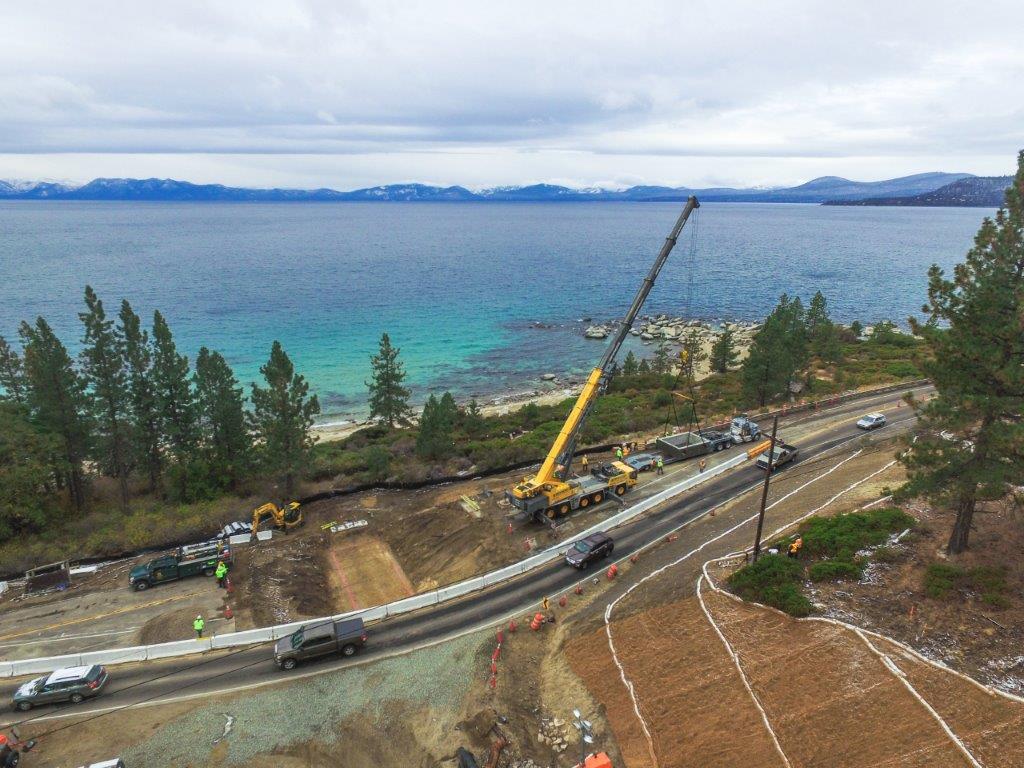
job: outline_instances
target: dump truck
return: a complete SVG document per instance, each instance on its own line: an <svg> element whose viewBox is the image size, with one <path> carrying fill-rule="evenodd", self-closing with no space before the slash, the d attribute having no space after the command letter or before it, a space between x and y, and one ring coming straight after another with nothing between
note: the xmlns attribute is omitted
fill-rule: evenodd
<svg viewBox="0 0 1024 768"><path fill-rule="evenodd" d="M366 642L368 638L362 618L329 620L301 627L289 636L279 639L275 645L274 652L275 661L279 668L287 670L293 669L302 661L338 653L347 656L353 656Z"/></svg>
<svg viewBox="0 0 1024 768"><path fill-rule="evenodd" d="M798 448L794 446L778 440L776 440L771 465L772 471L792 461L798 453ZM767 470L769 466L769 455L767 449L757 457L756 466L760 469Z"/></svg>
<svg viewBox="0 0 1024 768"><path fill-rule="evenodd" d="M304 521L299 502L293 501L280 508L274 503L267 503L254 510L252 520L252 534L271 527L281 530L287 531L302 525Z"/></svg>
<svg viewBox="0 0 1024 768"><path fill-rule="evenodd" d="M683 460L723 450L730 447L734 444L734 437L729 433L709 430L697 432L686 432L657 439L655 443L656 448L662 455L667 463Z"/></svg>
<svg viewBox="0 0 1024 768"><path fill-rule="evenodd" d="M512 507L541 522L550 522L574 510L600 503L610 494L621 496L636 484L638 471L618 460L582 478L572 477L572 464L578 439L598 396L606 390L614 368L614 360L690 215L700 204L692 195L688 200L647 275L639 288L625 317L599 363L592 371L538 472L505 492Z"/></svg>
<svg viewBox="0 0 1024 768"><path fill-rule="evenodd" d="M131 569L129 576L129 585L137 591L145 590L151 586L197 575L213 576L220 561L231 562L230 550L225 547L205 548L198 553L187 554L180 550L168 555L154 559Z"/></svg>

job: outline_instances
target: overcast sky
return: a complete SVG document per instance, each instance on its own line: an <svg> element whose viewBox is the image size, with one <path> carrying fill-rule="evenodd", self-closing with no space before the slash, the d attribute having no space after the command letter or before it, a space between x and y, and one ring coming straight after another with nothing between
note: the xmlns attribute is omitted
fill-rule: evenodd
<svg viewBox="0 0 1024 768"><path fill-rule="evenodd" d="M403 181L481 186L544 181L578 186L650 183L692 186L790 184L828 173L867 180L932 170L1000 174L1012 172L1016 151L1024 146L1024 2L865 1L853 3L764 1L630 2L430 2L371 0L68 1L7 2L0 17L0 178L86 180L99 176L165 177L240 185L350 188Z"/></svg>

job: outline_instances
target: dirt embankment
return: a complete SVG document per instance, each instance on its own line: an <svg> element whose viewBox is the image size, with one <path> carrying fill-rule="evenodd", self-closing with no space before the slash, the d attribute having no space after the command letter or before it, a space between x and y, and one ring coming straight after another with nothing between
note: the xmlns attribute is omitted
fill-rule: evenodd
<svg viewBox="0 0 1024 768"><path fill-rule="evenodd" d="M970 549L962 555L947 558L944 550L952 522L952 515L923 504L907 505L906 511L921 520L914 534L895 546L885 548L885 558L875 557L864 578L858 583L843 582L818 587L812 593L812 599L823 607L823 614L882 632L979 680L1015 694L1024 695L1024 562L1024 511L1010 498L982 505L975 516ZM1004 586L988 593L967 579L939 599L926 594L926 571L934 563L953 566L969 573L978 570L1003 573Z"/></svg>

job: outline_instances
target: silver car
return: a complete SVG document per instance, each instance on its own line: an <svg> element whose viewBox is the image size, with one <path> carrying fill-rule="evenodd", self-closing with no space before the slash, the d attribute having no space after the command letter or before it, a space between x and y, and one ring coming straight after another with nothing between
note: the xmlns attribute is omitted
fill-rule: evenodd
<svg viewBox="0 0 1024 768"><path fill-rule="evenodd" d="M884 414L878 413L872 413L863 417L856 422L856 426L861 429L868 430L883 427L887 422Z"/></svg>
<svg viewBox="0 0 1024 768"><path fill-rule="evenodd" d="M100 693L108 680L108 674L103 666L93 665L59 669L47 676L34 679L19 687L13 697L13 708L19 711L27 711L36 706L46 704L68 702L77 704Z"/></svg>

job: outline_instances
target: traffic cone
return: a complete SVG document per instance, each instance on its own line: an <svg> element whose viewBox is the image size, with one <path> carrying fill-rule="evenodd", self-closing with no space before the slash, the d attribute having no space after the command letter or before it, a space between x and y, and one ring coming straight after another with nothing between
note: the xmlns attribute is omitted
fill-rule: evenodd
<svg viewBox="0 0 1024 768"><path fill-rule="evenodd" d="M503 630L499 629L496 634L496 639L499 646L503 644L504 638Z"/></svg>
<svg viewBox="0 0 1024 768"><path fill-rule="evenodd" d="M233 618L233 612L230 605L226 605L224 609L224 618L229 620Z"/></svg>
<svg viewBox="0 0 1024 768"><path fill-rule="evenodd" d="M567 598L564 594L563 596L561 596L558 602L559 606L564 608L567 604Z"/></svg>
<svg viewBox="0 0 1024 768"><path fill-rule="evenodd" d="M544 614L537 612L534 617L530 624L531 630L536 631L541 627L544 622Z"/></svg>
<svg viewBox="0 0 1024 768"><path fill-rule="evenodd" d="M508 631L511 633L515 633L518 627L516 622L513 618L508 625Z"/></svg>
<svg viewBox="0 0 1024 768"><path fill-rule="evenodd" d="M492 654L492 666L500 657L501 647L499 644L495 649Z"/></svg>
<svg viewBox="0 0 1024 768"><path fill-rule="evenodd" d="M225 575L224 579L225 583L225 587L228 594L233 593L234 589L233 584L229 576Z"/></svg>
<svg viewBox="0 0 1024 768"><path fill-rule="evenodd" d="M635 553L631 555L629 559L631 563L635 564L638 560L639 559L639 555Z"/></svg>
<svg viewBox="0 0 1024 768"><path fill-rule="evenodd" d="M608 580L614 580L618 572L618 568L616 564L612 564L608 570L606 575Z"/></svg>
<svg viewBox="0 0 1024 768"><path fill-rule="evenodd" d="M582 595L583 593L583 588L581 584L577 584L574 591L576 595Z"/></svg>

